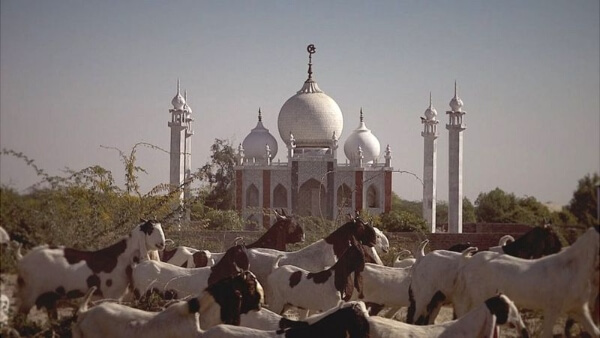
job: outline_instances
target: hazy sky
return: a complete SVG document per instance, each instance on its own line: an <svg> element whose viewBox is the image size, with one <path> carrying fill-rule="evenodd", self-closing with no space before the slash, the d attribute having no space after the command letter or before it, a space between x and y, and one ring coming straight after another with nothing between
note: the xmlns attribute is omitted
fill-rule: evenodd
<svg viewBox="0 0 600 338"><path fill-rule="evenodd" d="M428 105L430 90L440 119L438 145L438 199L447 200L448 144L447 115L456 78L465 112L463 192L473 202L478 194L498 187L519 197L532 196L543 202L568 203L581 177L600 168L600 12L598 0L408 1L58 1L1 0L0 17L0 147L25 153L50 174L60 174L66 167L77 170L97 164L109 169L122 185L124 169L117 152L103 147L116 147L128 153L136 142L147 142L168 150L170 134L167 124L178 77L188 93L188 101L194 112L193 168L200 167L211 159L209 148L215 138L230 139L236 147L256 124L258 107L262 108L264 124L279 141L278 160L286 161L284 144L277 129L277 117L282 104L299 90L307 76L307 44L316 44L317 52L313 57L314 77L322 90L337 102L345 115L341 144L358 125L361 106L368 126L379 139L383 150L390 143L394 169L423 174L422 116ZM149 172L141 177L143 192L169 179L169 155L144 147L137 152L138 164ZM0 182L21 191L38 181L32 169L14 157L0 156ZM404 199L421 200L422 185L411 175L394 173L393 190ZM341 146L339 157L345 159Z"/></svg>

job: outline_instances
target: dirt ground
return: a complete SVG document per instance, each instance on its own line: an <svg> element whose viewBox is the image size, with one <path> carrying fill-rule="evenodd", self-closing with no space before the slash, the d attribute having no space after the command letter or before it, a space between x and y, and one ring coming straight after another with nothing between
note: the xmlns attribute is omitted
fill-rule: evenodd
<svg viewBox="0 0 600 338"><path fill-rule="evenodd" d="M4 274L1 276L2 282L0 289L0 293L7 295L10 298L11 304L9 316L13 315L17 312L15 295L16 287L16 275ZM531 337L535 337L539 335L541 328L541 320L534 312L526 311L521 313L524 320L529 330ZM48 320L47 316L45 312L33 308L28 317L29 321L34 321L42 325ZM451 320L453 315L452 308L447 306L442 308L435 322L439 323ZM563 337L564 326L566 318L563 316L557 321L553 331L555 337ZM501 328L501 333L500 337L506 338L519 337L517 330L506 328ZM65 309L58 312L60 316L71 316L73 312L69 309ZM404 308L396 314L397 318L406 318L406 308ZM574 326L573 332L573 336L577 338L579 331L578 325ZM293 310L288 313L291 317L297 317ZM6 336L0 333L0 337Z"/></svg>

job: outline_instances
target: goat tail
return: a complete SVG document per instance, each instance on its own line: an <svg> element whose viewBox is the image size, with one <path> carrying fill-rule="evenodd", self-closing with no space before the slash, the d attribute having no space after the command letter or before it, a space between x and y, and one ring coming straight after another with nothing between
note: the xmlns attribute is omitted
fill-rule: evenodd
<svg viewBox="0 0 600 338"><path fill-rule="evenodd" d="M515 240L513 236L509 235L505 235L501 237L498 244L499 246L503 246L510 242L515 242Z"/></svg>
<svg viewBox="0 0 600 338"><path fill-rule="evenodd" d="M424 250L427 245L429 242L429 240L427 238L420 243L415 256L417 263L423 256L424 258L425 254Z"/></svg>
<svg viewBox="0 0 600 338"><path fill-rule="evenodd" d="M88 305L91 298L95 292L97 288L96 286L92 286L88 291L84 297L77 311L76 315L78 315L88 310Z"/></svg>
<svg viewBox="0 0 600 338"><path fill-rule="evenodd" d="M283 255L278 255L274 263L273 262L272 270L271 272L275 270L279 267L279 264L280 260L285 256Z"/></svg>
<svg viewBox="0 0 600 338"><path fill-rule="evenodd" d="M397 254L397 255L394 260L396 262L400 261L400 257L407 255L408 256L412 256L412 252L410 250L404 249Z"/></svg>

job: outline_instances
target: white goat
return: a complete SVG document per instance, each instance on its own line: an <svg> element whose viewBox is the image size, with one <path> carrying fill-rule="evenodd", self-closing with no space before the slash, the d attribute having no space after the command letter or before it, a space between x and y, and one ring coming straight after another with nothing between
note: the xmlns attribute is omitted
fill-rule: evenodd
<svg viewBox="0 0 600 338"><path fill-rule="evenodd" d="M6 232L4 228L0 226L0 245L8 245L10 242L10 237L8 233Z"/></svg>
<svg viewBox="0 0 600 338"><path fill-rule="evenodd" d="M201 250L185 246L179 246L173 249L165 249L161 255L160 260L176 266L191 268L210 266L214 265L215 261L210 251L206 250Z"/></svg>
<svg viewBox="0 0 600 338"><path fill-rule="evenodd" d="M558 253L538 259L528 260L490 252L483 252L466 259L466 263L460 270L457 280L457 291L454 298L454 303L457 317L463 315L483 300L498 291L507 295L520 307L542 310L544 316L542 337L552 337L552 328L560 313L567 313L582 324L585 331L598 337L600 332L591 319L588 305L592 292L591 288L599 267L599 252L600 236L598 227L589 229L570 246Z"/></svg>
<svg viewBox="0 0 600 338"><path fill-rule="evenodd" d="M237 274L240 270L247 270L249 266L245 247L241 245L236 245L227 250L226 254L218 263L211 267L189 268L184 268L160 261L153 261L147 260L138 264L133 268L132 277L132 288L137 299L151 292L157 292L166 299L177 299L200 294L205 288L221 279Z"/></svg>
<svg viewBox="0 0 600 338"><path fill-rule="evenodd" d="M521 337L529 337L528 332L518 310L512 301L507 297L503 295L499 295L489 299L459 319L435 325L421 326L408 324L394 320L375 316L368 317L371 338L424 337L432 338L436 337L461 338L485 338L494 337L495 329L496 325L507 325L517 328Z"/></svg>
<svg viewBox="0 0 600 338"><path fill-rule="evenodd" d="M471 247L460 253L444 250L435 250L425 255L423 254L424 246L422 246L416 262L412 267L411 284L409 288L410 305L407 314L407 322L422 325L433 324L435 319L443 304L447 304L452 301L455 287L455 281L458 270L463 257L477 250L477 248Z"/></svg>
<svg viewBox="0 0 600 338"><path fill-rule="evenodd" d="M8 317L10 306L10 300L8 296L4 294L0 294L0 329L1 329L8 324L8 321L9 317Z"/></svg>
<svg viewBox="0 0 600 338"><path fill-rule="evenodd" d="M351 298L355 286L362 297L362 282L361 273L365 266L365 260L361 245L357 244L349 247L342 256L331 268L313 273L301 268L290 265L284 265L278 268L276 263L273 271L267 278L270 288L266 290L269 301L269 309L277 313L283 313L287 304L308 310L325 311L340 304L342 300L347 301ZM354 282L351 278L354 273Z"/></svg>
<svg viewBox="0 0 600 338"><path fill-rule="evenodd" d="M160 312L149 312L112 302L104 302L87 310L87 304L95 287L93 287L80 307L76 321L72 328L73 338L90 338L119 337L128 338L132 337L159 338L166 338L193 337L200 329L197 313L200 308L200 302L196 297L186 301L176 302Z"/></svg>
<svg viewBox="0 0 600 338"><path fill-rule="evenodd" d="M19 311L25 314L35 305L39 308L43 307L48 310L50 316L56 317L56 304L59 299L82 297L91 286L97 286L96 295L105 298L119 299L125 295L129 281L128 272L131 268L130 264L136 259L147 257L150 251L163 249L165 244L165 238L161 224L155 221L144 221L134 228L130 234L111 246L95 251L83 251L62 247L50 247L46 245L34 248L18 261L18 288L17 295L20 302Z"/></svg>
<svg viewBox="0 0 600 338"><path fill-rule="evenodd" d="M368 313L363 302L351 302L341 306L319 320L309 325L289 328L284 330L270 331L260 330L241 326L223 325L218 325L205 331L200 330L196 336L198 338L304 338L308 337L321 338L364 338L369 337Z"/></svg>

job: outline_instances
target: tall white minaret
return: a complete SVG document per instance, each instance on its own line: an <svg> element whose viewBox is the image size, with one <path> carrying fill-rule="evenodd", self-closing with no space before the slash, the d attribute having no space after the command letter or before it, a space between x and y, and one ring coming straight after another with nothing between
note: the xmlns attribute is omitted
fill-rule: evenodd
<svg viewBox="0 0 600 338"><path fill-rule="evenodd" d="M457 90L457 85L455 80L454 96L449 103L451 110L446 112L449 117L449 123L445 126L449 133L449 193L448 198L449 202L448 209L448 233L462 233L462 205L463 199L462 186L463 150L463 131L467 128L463 123L463 116L466 112L462 111L463 104L462 100L458 97Z"/></svg>
<svg viewBox="0 0 600 338"><path fill-rule="evenodd" d="M429 106L424 113L425 117L421 117L421 121L425 128L421 134L424 139L424 158L423 177L424 181L423 188L423 199L422 203L423 217L429 225L431 233L435 233L436 229L436 177L437 155L437 125L439 122L436 118L437 112L432 105L431 92Z"/></svg>
<svg viewBox="0 0 600 338"><path fill-rule="evenodd" d="M171 121L167 122L171 130L170 153L170 181L171 189L175 189L181 186L185 183L189 183L191 179L191 137L193 134L191 123L193 120L191 116L192 111L186 102L187 97L182 97L180 91L180 83L178 78L177 87L177 93L171 102L174 108L168 110L171 114ZM180 200L190 197L189 184L185 184L179 196Z"/></svg>

